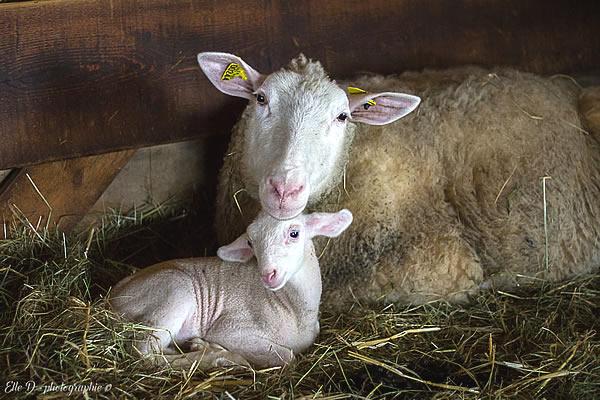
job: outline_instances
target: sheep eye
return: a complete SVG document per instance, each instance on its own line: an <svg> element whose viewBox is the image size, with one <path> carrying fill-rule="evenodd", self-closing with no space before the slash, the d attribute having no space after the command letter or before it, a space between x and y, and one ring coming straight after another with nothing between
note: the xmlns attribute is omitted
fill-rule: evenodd
<svg viewBox="0 0 600 400"><path fill-rule="evenodd" d="M247 245L251 248L253 248L252 244L249 239L248 241L247 239Z"/></svg>
<svg viewBox="0 0 600 400"><path fill-rule="evenodd" d="M365 110L368 110L369 109L371 105L369 103L365 103L363 106Z"/></svg>
<svg viewBox="0 0 600 400"><path fill-rule="evenodd" d="M292 230L289 234L290 237L294 239L297 239L299 236L299 231L297 230Z"/></svg>
<svg viewBox="0 0 600 400"><path fill-rule="evenodd" d="M256 97L257 102L262 105L264 105L266 103L266 99L264 95L262 94L257 94Z"/></svg>
<svg viewBox="0 0 600 400"><path fill-rule="evenodd" d="M342 122L346 121L348 117L348 114L344 112L345 113L342 113L337 116L337 120L341 121Z"/></svg>

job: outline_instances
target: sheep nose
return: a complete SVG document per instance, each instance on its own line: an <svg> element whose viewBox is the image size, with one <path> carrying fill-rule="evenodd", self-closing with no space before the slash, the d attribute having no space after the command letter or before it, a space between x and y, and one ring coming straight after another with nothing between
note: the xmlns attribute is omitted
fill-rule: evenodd
<svg viewBox="0 0 600 400"><path fill-rule="evenodd" d="M280 204L289 199L295 199L301 194L305 187L303 183L297 182L286 182L282 179L274 178L269 178L268 183L271 187L274 195L278 198Z"/></svg>
<svg viewBox="0 0 600 400"><path fill-rule="evenodd" d="M273 283L276 279L277 275L277 271L274 269L269 272L264 274L263 273L262 279L265 284L269 286L272 286Z"/></svg>

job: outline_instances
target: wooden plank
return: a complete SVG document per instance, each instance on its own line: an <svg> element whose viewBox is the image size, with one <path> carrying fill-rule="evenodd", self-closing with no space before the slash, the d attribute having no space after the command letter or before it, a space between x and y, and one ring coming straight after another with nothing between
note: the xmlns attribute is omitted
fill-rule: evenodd
<svg viewBox="0 0 600 400"><path fill-rule="evenodd" d="M198 51L218 50L237 53L260 70L270 71L281 66L300 51L321 60L333 76L343 77L364 70L385 73L428 67L444 67L468 63L487 65L515 65L528 70L545 73L582 71L600 66L600 1L490 0L397 0L308 0L298 1L276 0L243 1L173 0L54 0L50 1L0 4L0 169L78 156L176 141L212 134L226 134L237 118L244 102L219 94L201 74L194 57Z"/></svg>
<svg viewBox="0 0 600 400"><path fill-rule="evenodd" d="M1 185L4 178L10 174L10 170L0 170L0 185Z"/></svg>
<svg viewBox="0 0 600 400"><path fill-rule="evenodd" d="M16 217L25 217L34 226L40 225L57 226L64 231L72 229L94 204L116 175L133 154L134 150L123 151L63 161L57 161L13 170L0 187L0 221L10 222Z"/></svg>

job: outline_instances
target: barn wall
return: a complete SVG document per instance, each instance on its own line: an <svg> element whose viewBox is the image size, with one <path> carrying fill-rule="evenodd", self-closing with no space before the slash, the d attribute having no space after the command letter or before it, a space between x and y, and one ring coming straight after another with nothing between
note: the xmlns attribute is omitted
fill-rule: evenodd
<svg viewBox="0 0 600 400"><path fill-rule="evenodd" d="M4 179L9 174L11 170L7 170L9 169L5 170L0 170L0 186L2 186L2 183Z"/></svg>
<svg viewBox="0 0 600 400"><path fill-rule="evenodd" d="M218 140L199 139L195 140L140 149L133 155L87 212L88 216L78 225L83 229L94 223L99 217L110 209L119 210L123 212L150 205L166 204L179 207L192 204L197 197L211 198L216 184L216 172L221 161L221 154L226 143ZM30 201L22 198L15 198L14 202L21 211L32 211L25 208ZM0 188L3 182L8 182L7 176L13 170L0 170ZM23 180L29 191L33 189L29 180ZM41 195L48 197L48 193L39 185ZM11 216L9 212L0 217L0 221ZM52 207L61 207L49 200ZM31 214L32 219L37 221L37 215ZM54 183L60 187L62 182Z"/></svg>
<svg viewBox="0 0 600 400"><path fill-rule="evenodd" d="M595 72L600 68L600 1L453 0L351 0L253 1L233 0L221 3L208 0L173 1L101 0L53 0L0 4L0 183L9 168L34 166L39 170L50 161L75 160L83 156L107 155L103 160L88 159L87 163L70 162L62 171L67 180L90 176L103 185L116 176L100 199L92 195L79 209L130 208L148 201L159 203L172 196L185 200L195 191L213 191L228 133L244 106L244 101L219 93L199 71L195 57L198 51L226 51L238 54L262 72L274 71L300 52L321 61L334 78L344 78L363 70L386 74L428 67L441 68L467 64L508 65L543 74ZM71 197L86 186L74 184L72 193L57 196L57 208L66 210ZM111 153L118 162L105 174L94 173L94 162L110 169ZM124 165L134 152L115 154L122 149L140 149L129 164ZM22 173L17 189L30 185ZM185 141L180 145L152 146ZM42 211L48 208L37 199Z"/></svg>
<svg viewBox="0 0 600 400"><path fill-rule="evenodd" d="M364 70L386 74L427 67L445 67L466 64L511 65L539 73L573 73L600 66L600 1L490 0L396 0L375 0L229 1L191 0L187 1L137 0L56 0L0 4L0 132L4 140L0 150L0 169L115 151L227 133L244 104L240 100L218 94L198 70L195 57L199 51L228 51L238 54L262 71L272 71L300 52L321 61L334 77L342 78Z"/></svg>
<svg viewBox="0 0 600 400"><path fill-rule="evenodd" d="M198 140L158 146L138 150L129 162L121 171L92 208L91 212L103 211L109 208L127 210L149 204L161 204L173 200L187 202L196 194L205 190L212 180L211 176L214 172L206 170L208 145L205 140Z"/></svg>

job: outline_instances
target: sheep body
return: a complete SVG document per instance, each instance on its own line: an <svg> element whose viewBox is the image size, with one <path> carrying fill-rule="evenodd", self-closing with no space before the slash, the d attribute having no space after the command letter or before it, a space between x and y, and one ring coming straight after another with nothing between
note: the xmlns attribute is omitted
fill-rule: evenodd
<svg viewBox="0 0 600 400"><path fill-rule="evenodd" d="M387 91L408 91L424 99L418 110L399 121L386 126L348 125L347 138L349 150L344 178L338 171L329 189L322 196L309 200L309 209L350 208L355 213L356 221L347 236L326 246L326 241L315 242L319 253L325 248L322 259L325 304L337 307L341 300L392 301L419 303L441 298L461 302L484 286L510 287L539 279L559 280L590 271L600 263L600 148L597 141L583 130L577 106L579 90L571 81L561 78L549 79L509 69L484 70L473 66L442 71L410 72L390 77L366 76L347 82L370 92ZM253 218L259 207L255 194L244 175L244 127L247 111L233 130L229 150L219 177L216 224L219 240L224 241L238 233L246 218ZM242 217L233 199L234 195L243 213Z"/></svg>
<svg viewBox="0 0 600 400"><path fill-rule="evenodd" d="M318 213L307 216L301 215L289 221L278 221L264 213L258 216L248 230L232 243L219 249L219 257L171 260L143 269L119 282L112 291L110 301L114 310L126 319L142 323L156 331L134 344L137 351L157 362L165 361L174 366L188 367L196 360L203 369L229 364L250 364L260 367L284 365L292 360L295 355L311 346L319 332L318 314L321 291L321 281L319 265L311 239L315 235L336 236L350 224L353 215L344 210L334 214ZM302 237L282 241L289 229ZM243 263L226 262L221 259ZM251 236L254 247L249 243Z"/></svg>
<svg viewBox="0 0 600 400"><path fill-rule="evenodd" d="M145 354L163 352L175 343L184 349L197 338L220 345L231 352L238 354L253 365L280 365L290 361L293 353L299 353L311 345L319 331L317 309L307 312L299 309L298 293L287 290L271 292L261 284L254 260L245 265L225 262L215 257L210 258L172 260L143 269L114 288L111 301L113 308L127 319L137 321L159 330L153 334L160 340L159 348L152 348L152 341L140 343L137 350ZM223 362L237 360L231 357L221 356ZM258 335L270 340L257 340ZM314 262L310 272L314 273Z"/></svg>

